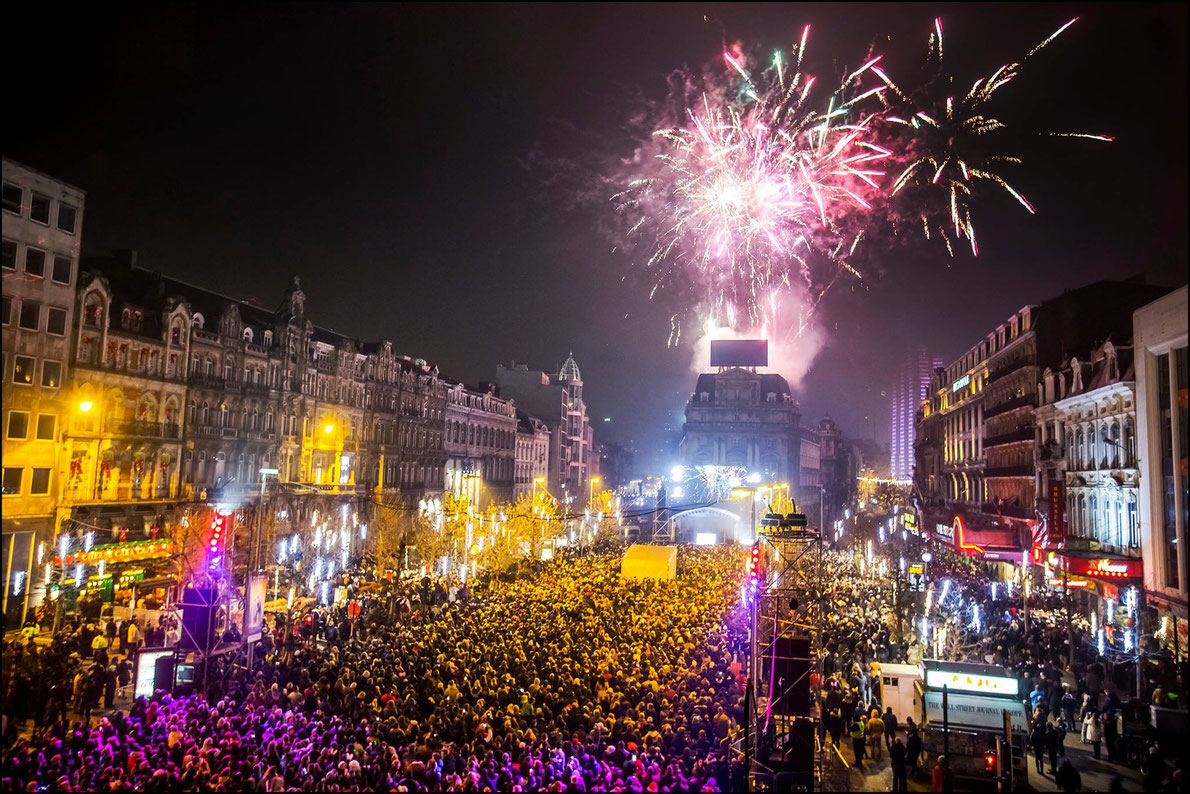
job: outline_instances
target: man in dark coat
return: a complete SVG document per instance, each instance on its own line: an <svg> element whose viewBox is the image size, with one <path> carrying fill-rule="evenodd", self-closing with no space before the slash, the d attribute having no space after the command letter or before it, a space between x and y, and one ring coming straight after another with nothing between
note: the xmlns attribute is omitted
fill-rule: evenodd
<svg viewBox="0 0 1190 794"><path fill-rule="evenodd" d="M899 726L897 718L892 711L891 706L888 706L882 719L885 725L885 741L887 746L891 749L894 740Z"/></svg>
<svg viewBox="0 0 1190 794"><path fill-rule="evenodd" d="M1046 732L1045 745L1049 757L1050 767L1050 774L1055 774L1058 767L1057 759L1060 752L1064 749L1061 734L1056 726L1051 723Z"/></svg>
<svg viewBox="0 0 1190 794"><path fill-rule="evenodd" d="M908 770L916 773L918 767L918 763L923 747L923 742L918 727L910 722L907 732L906 746L907 758L906 758Z"/></svg>
<svg viewBox="0 0 1190 794"><path fill-rule="evenodd" d="M1038 773L1044 775L1044 759L1046 748L1046 736L1045 723L1039 719L1035 724L1030 735L1030 746L1033 751L1035 760L1035 768Z"/></svg>
<svg viewBox="0 0 1190 794"><path fill-rule="evenodd" d="M907 792L907 751L903 742L898 736L889 747L889 754L893 778L892 787L893 792Z"/></svg>

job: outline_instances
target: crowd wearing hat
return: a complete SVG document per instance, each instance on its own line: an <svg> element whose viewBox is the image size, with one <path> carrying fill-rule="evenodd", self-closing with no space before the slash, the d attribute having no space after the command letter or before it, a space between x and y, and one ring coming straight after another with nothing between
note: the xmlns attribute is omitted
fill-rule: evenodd
<svg viewBox="0 0 1190 794"><path fill-rule="evenodd" d="M272 644L250 671L239 667L202 694L135 699L130 709L94 717L84 706L67 719L66 692L57 680L72 667L69 649L57 643L44 653L30 650L19 661L28 686L48 688L50 704L27 737L6 743L0 789L9 790L182 790L609 791L728 791L741 785L740 768L729 746L744 704L740 656L745 637L739 590L743 564L739 550L681 548L679 578L666 582L620 582L617 554L556 558L531 576L462 593L444 584L444 598L422 598L420 584L390 585L356 620L341 626L325 611L308 632Z"/></svg>

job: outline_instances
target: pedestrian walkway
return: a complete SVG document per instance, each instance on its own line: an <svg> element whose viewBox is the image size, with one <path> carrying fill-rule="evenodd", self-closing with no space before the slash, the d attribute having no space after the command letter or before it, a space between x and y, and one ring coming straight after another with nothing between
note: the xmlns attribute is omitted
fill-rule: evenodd
<svg viewBox="0 0 1190 794"><path fill-rule="evenodd" d="M1082 790L1089 792L1108 792L1112 778L1119 774L1123 777L1125 790L1131 792L1143 792L1142 777L1139 771L1124 764L1107 762L1105 753L1101 760L1096 760L1089 745L1084 745L1077 734L1067 734L1065 742L1066 755L1080 774L1083 786ZM1041 776L1037 774L1030 757L1029 766L1029 783L1032 789L1039 792L1056 792L1060 790L1054 781L1053 775ZM1049 771L1048 760L1045 768Z"/></svg>
<svg viewBox="0 0 1190 794"><path fill-rule="evenodd" d="M1112 778L1118 775L1123 777L1125 791L1139 793L1144 791L1140 772L1126 765L1108 762L1105 755L1101 760L1094 759L1092 750L1081 742L1077 735L1068 734L1065 742L1066 754L1080 774L1084 792L1109 792ZM853 766L851 770L852 791L881 792L892 792L892 773L886 752L884 760L877 762L866 760L862 771ZM1033 765L1033 758L1029 756L1027 789L1039 792L1060 792L1052 775L1038 775ZM915 777L911 774L908 781L909 792L928 792L932 790L930 769L921 769ZM843 751L849 763L854 759L849 744ZM968 790L959 784L958 790ZM1045 766L1048 772L1048 759Z"/></svg>

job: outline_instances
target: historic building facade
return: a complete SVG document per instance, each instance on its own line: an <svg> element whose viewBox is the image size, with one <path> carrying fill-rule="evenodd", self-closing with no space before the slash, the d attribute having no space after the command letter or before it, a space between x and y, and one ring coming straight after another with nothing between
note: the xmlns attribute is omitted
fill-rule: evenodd
<svg viewBox="0 0 1190 794"><path fill-rule="evenodd" d="M501 395L514 400L518 407L545 422L550 431L548 487L556 499L584 502L587 498L590 459L593 437L583 394L583 382L575 359L570 355L556 374L530 369L525 364L497 365L496 382Z"/></svg>
<svg viewBox="0 0 1190 794"><path fill-rule="evenodd" d="M1137 417L1137 454L1143 468L1138 496L1140 537L1144 560L1144 586L1147 601L1157 612L1153 631L1163 646L1171 650L1176 648L1182 660L1187 653L1187 596L1190 579L1188 570L1187 529L1190 519L1190 477L1187 473L1190 454L1188 407L1189 364L1187 354L1187 290L1185 286L1136 310L1134 317L1134 347Z"/></svg>
<svg viewBox="0 0 1190 794"><path fill-rule="evenodd" d="M3 159L3 365L0 375L3 379L3 541L4 577L3 606L7 626L22 619L37 565L46 557L43 544L52 543L55 507L62 482L57 463L64 423L71 417L72 407L62 388L71 374L69 353L85 200L82 190L10 160Z"/></svg>
<svg viewBox="0 0 1190 794"><path fill-rule="evenodd" d="M512 401L500 398L490 385L485 384L478 388L469 388L461 383L450 383L446 389L445 448L446 457L445 486L447 491L459 496L466 496L478 509L485 509L493 502L503 502L512 498L515 474L517 429L516 409Z"/></svg>
<svg viewBox="0 0 1190 794"><path fill-rule="evenodd" d="M549 474L550 429L545 423L517 408L517 430L513 496L514 500L532 494L535 482L547 483Z"/></svg>
<svg viewBox="0 0 1190 794"><path fill-rule="evenodd" d="M1141 283L1103 281L1070 291L1038 305L1021 308L960 358L935 373L918 416L915 484L923 500L923 529L937 529L960 546L963 542L952 529L957 517L973 537L986 530L997 542L971 545L990 558L1020 561L1020 551L1060 545L1060 534L1049 535L1049 482L1063 476L1046 430L1038 431L1037 424L1053 423L1062 409L1045 407L1044 369L1059 370L1081 351L1096 349L1109 338L1128 338L1132 310L1166 290Z"/></svg>
<svg viewBox="0 0 1190 794"><path fill-rule="evenodd" d="M794 485L802 485L803 463L818 460L817 450L803 450L803 434L800 422L800 409L783 377L776 374L760 374L748 369L730 368L716 373L700 374L686 408L683 432L679 447L680 462L686 466L721 466L742 467L759 474L765 482L788 482Z"/></svg>

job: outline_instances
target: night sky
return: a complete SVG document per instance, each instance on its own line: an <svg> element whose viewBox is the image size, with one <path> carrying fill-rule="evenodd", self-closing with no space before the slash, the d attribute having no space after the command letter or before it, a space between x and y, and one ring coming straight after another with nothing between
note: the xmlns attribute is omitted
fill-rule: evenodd
<svg viewBox="0 0 1190 794"><path fill-rule="evenodd" d="M446 373L473 382L491 377L499 360L555 369L572 349L582 369L595 430L606 440L636 439L644 467L664 422L680 428L680 410L692 386L689 349L667 349L668 319L634 283L621 281L630 266L583 212L562 212L528 159L531 152L582 147L624 153L623 123L638 95L659 97L670 69L717 59L725 39L786 48L812 23L811 53L856 65L876 41L894 77L919 61L934 16L943 16L948 60L965 84L1024 52L1074 15L1082 19L1028 65L997 105L1007 119L1045 130L1104 132L1117 142L1036 140L1019 151L1026 161L1011 180L1035 203L1036 217L1007 200L977 206L981 256L951 259L939 248L907 244L884 256L861 290L840 289L823 305L832 340L798 390L807 422L829 410L847 434L885 438L887 406L881 395L907 345L924 342L953 358L1019 307L1098 279L1143 274L1156 283L1185 284L1187 257L1187 21L1185 5L750 5L149 7L136 12L43 5L7 15L4 154L87 190L84 250L138 249L142 264L235 295L274 305L292 274L301 274L317 322L363 339L391 338L398 350L436 362Z"/></svg>

